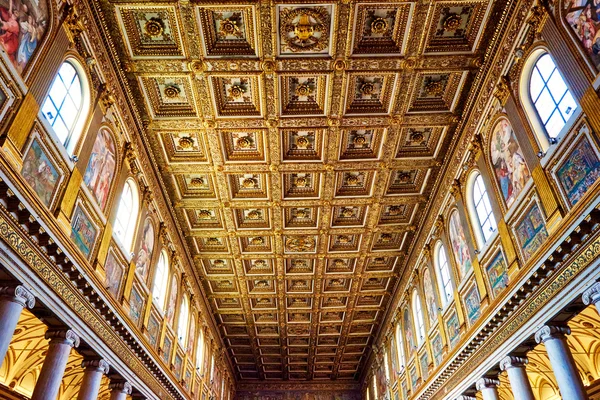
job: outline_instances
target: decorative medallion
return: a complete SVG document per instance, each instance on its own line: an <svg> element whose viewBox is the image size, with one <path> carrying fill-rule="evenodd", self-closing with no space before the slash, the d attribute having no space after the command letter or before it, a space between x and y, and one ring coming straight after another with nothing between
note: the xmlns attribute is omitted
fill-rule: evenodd
<svg viewBox="0 0 600 400"><path fill-rule="evenodd" d="M329 54L331 41L332 29L332 17L333 5L316 5L312 6L296 5L277 5L279 35L278 38L280 56L315 55L324 55Z"/></svg>
<svg viewBox="0 0 600 400"><path fill-rule="evenodd" d="M402 129L396 154L396 158L432 158L436 157L442 142L443 135L445 132L445 127L408 127Z"/></svg>
<svg viewBox="0 0 600 400"><path fill-rule="evenodd" d="M365 217L367 213L367 206L337 206L332 208L331 227L339 227L362 226L364 225Z"/></svg>
<svg viewBox="0 0 600 400"><path fill-rule="evenodd" d="M220 213L218 209L206 207L207 208L199 208L194 210L186 209L184 210L191 229L222 229L222 221Z"/></svg>
<svg viewBox="0 0 600 400"><path fill-rule="evenodd" d="M396 257L373 257L367 259L365 271L368 272L392 272L396 263Z"/></svg>
<svg viewBox="0 0 600 400"><path fill-rule="evenodd" d="M387 204L381 206L381 208L378 225L384 225L407 224L411 222L413 216L416 209L416 204Z"/></svg>
<svg viewBox="0 0 600 400"><path fill-rule="evenodd" d="M171 163L182 162L189 162L190 158L197 162L206 162L208 161L203 144L198 133L193 131L187 132L160 132L159 135L166 154L168 159Z"/></svg>
<svg viewBox="0 0 600 400"><path fill-rule="evenodd" d="M265 208L246 208L242 209L233 209L236 222L238 229L268 229L271 227L270 220L270 213L269 209Z"/></svg>
<svg viewBox="0 0 600 400"><path fill-rule="evenodd" d="M295 75L293 76L285 75L280 77L281 114L285 116L314 115L324 115L326 112L327 75Z"/></svg>
<svg viewBox="0 0 600 400"><path fill-rule="evenodd" d="M208 174L176 174L174 177L179 189L182 198L196 197L205 198L216 198L212 176Z"/></svg>
<svg viewBox="0 0 600 400"><path fill-rule="evenodd" d="M334 235L330 235L329 242L329 252L351 252L358 251L360 245L361 239L361 235L355 234L338 234Z"/></svg>
<svg viewBox="0 0 600 400"><path fill-rule="evenodd" d="M409 19L413 11L414 4L410 3L386 3L384 4L358 4L356 10L356 19L357 19L354 38L353 53L357 55L368 54L392 54L403 55L404 53L409 25Z"/></svg>
<svg viewBox="0 0 600 400"><path fill-rule="evenodd" d="M347 171L343 172L337 172L336 197L366 197L371 195L372 185L375 173L372 171Z"/></svg>
<svg viewBox="0 0 600 400"><path fill-rule="evenodd" d="M242 162L246 163L253 162L265 162L265 155L264 132L261 130L254 130L232 131L228 130L221 132L223 146L224 158L226 162Z"/></svg>
<svg viewBox="0 0 600 400"><path fill-rule="evenodd" d="M400 250L404 241L406 237L406 233L400 232L378 232L374 237L372 244L372 251L395 250Z"/></svg>
<svg viewBox="0 0 600 400"><path fill-rule="evenodd" d="M299 173L287 173L283 174L283 184L284 198L291 198L295 199L302 198L318 198L319 196L321 173L297 172Z"/></svg>
<svg viewBox="0 0 600 400"><path fill-rule="evenodd" d="M392 100L392 93L395 86L396 78L395 74L387 73L389 74L365 75L351 75L349 80L348 95L346 106L346 114L388 114Z"/></svg>
<svg viewBox="0 0 600 400"><path fill-rule="evenodd" d="M413 95L409 109L409 112L442 112L453 111L454 107L465 77L465 73L461 72L454 72L450 73L430 73L420 74L417 79L417 89Z"/></svg>
<svg viewBox="0 0 600 400"><path fill-rule="evenodd" d="M353 273L356 263L357 258L328 258L326 266L326 273L332 274L349 273Z"/></svg>
<svg viewBox="0 0 600 400"><path fill-rule="evenodd" d="M267 176L264 174L244 173L246 174L231 174L228 176L231 190L231 199L268 199L268 190L266 182Z"/></svg>
<svg viewBox="0 0 600 400"><path fill-rule="evenodd" d="M286 253L315 253L317 246L317 236L301 236L284 236L284 248Z"/></svg>
<svg viewBox="0 0 600 400"><path fill-rule="evenodd" d="M240 246L243 253L272 253L272 240L270 236L239 236Z"/></svg>
<svg viewBox="0 0 600 400"><path fill-rule="evenodd" d="M282 162L288 162L311 161L322 161L323 140L324 136L322 129L311 129L307 130L289 129L283 129L281 132L282 144L281 142L282 152Z"/></svg>
<svg viewBox="0 0 600 400"><path fill-rule="evenodd" d="M428 175L429 177L430 170L414 169L404 169L400 170L395 170L391 172L390 180L386 194L391 195L419 194L423 192Z"/></svg>
<svg viewBox="0 0 600 400"><path fill-rule="evenodd" d="M378 159L380 155L381 146L384 140L384 134L385 130L381 128L373 128L371 129L343 129L342 132L341 148L340 153L340 161L347 160L355 160Z"/></svg>
<svg viewBox="0 0 600 400"><path fill-rule="evenodd" d="M258 77L249 75L248 76L228 77L211 77L211 81L217 114L221 117L249 117L262 115L260 97L260 90Z"/></svg>
<svg viewBox="0 0 600 400"><path fill-rule="evenodd" d="M229 251L227 238L212 236L214 237L195 237L194 240L196 249L198 253L228 253Z"/></svg>
<svg viewBox="0 0 600 400"><path fill-rule="evenodd" d="M312 275L314 272L315 260L306 258L293 258L295 259L286 258L285 262L286 274L307 274Z"/></svg>
<svg viewBox="0 0 600 400"><path fill-rule="evenodd" d="M256 56L256 36L254 19L255 7L251 6L237 6L234 8L226 8L219 6L213 7L204 5L198 8L198 12L202 30L204 47L207 57L225 57L248 56Z"/></svg>
<svg viewBox="0 0 600 400"><path fill-rule="evenodd" d="M283 216L284 220L284 224L286 228L293 228L297 229L308 228L316 228L318 223L318 207L285 207Z"/></svg>
<svg viewBox="0 0 600 400"><path fill-rule="evenodd" d="M434 5L434 9L432 23L428 35L425 50L426 53L437 52L470 52L474 50L488 5L486 1L450 2L439 1Z"/></svg>
<svg viewBox="0 0 600 400"><path fill-rule="evenodd" d="M191 118L197 117L197 112L191 83L189 77L185 76L178 77L170 75L167 77L163 76L153 77L140 77L140 82L151 113L153 118L158 119L169 119L186 117ZM183 146L187 145L184 140Z"/></svg>

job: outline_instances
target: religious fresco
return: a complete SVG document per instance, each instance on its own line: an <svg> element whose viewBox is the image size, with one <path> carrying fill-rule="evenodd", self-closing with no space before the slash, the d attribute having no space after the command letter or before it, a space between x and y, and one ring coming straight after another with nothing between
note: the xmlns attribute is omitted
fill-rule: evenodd
<svg viewBox="0 0 600 400"><path fill-rule="evenodd" d="M431 345L433 357L435 365L436 366L440 365L443 359L443 343L440 335L437 331L431 340Z"/></svg>
<svg viewBox="0 0 600 400"><path fill-rule="evenodd" d="M572 29L582 45L584 50L598 71L600 68L600 2L597 0L566 0L564 3L564 13L566 21Z"/></svg>
<svg viewBox="0 0 600 400"><path fill-rule="evenodd" d="M498 253L492 260L486 268L488 278L493 297L496 298L508 285L509 278L507 266L502 252L498 252Z"/></svg>
<svg viewBox="0 0 600 400"><path fill-rule="evenodd" d="M142 233L142 238L135 262L136 267L135 271L140 277L143 282L147 281L149 266L151 261L155 238L154 229L151 218L147 217L144 222Z"/></svg>
<svg viewBox="0 0 600 400"><path fill-rule="evenodd" d="M117 257L113 248L112 247L109 251L104 267L105 271L105 286L108 291L117 299L118 299L121 282L124 273L123 268L120 263Z"/></svg>
<svg viewBox="0 0 600 400"><path fill-rule="evenodd" d="M450 347L454 347L460 339L460 325L456 311L452 310L450 317L446 320L448 338L450 343Z"/></svg>
<svg viewBox="0 0 600 400"><path fill-rule="evenodd" d="M148 339L150 343L151 347L155 347L158 341L159 332L160 328L160 324L158 320L153 313L149 317L147 329Z"/></svg>
<svg viewBox="0 0 600 400"><path fill-rule="evenodd" d="M10 61L21 75L24 71L43 37L49 24L48 5L46 0L0 0L0 44L7 55Z"/></svg>
<svg viewBox="0 0 600 400"><path fill-rule="evenodd" d="M416 347L414 335L413 331L413 327L410 315L409 307L406 307L404 311L403 316L404 335L406 342L408 345L408 351L409 356Z"/></svg>
<svg viewBox="0 0 600 400"><path fill-rule="evenodd" d="M171 287L169 296L168 301L166 307L167 307L166 314L166 319L169 325L173 326L175 311L177 307L177 296L178 284L177 279L173 277L171 281Z"/></svg>
<svg viewBox="0 0 600 400"><path fill-rule="evenodd" d="M174 368L175 376L179 379L181 379L181 372L183 361L183 360L180 354L178 352L175 356L174 363Z"/></svg>
<svg viewBox="0 0 600 400"><path fill-rule="evenodd" d="M399 355L397 351L397 344L395 335L392 335L390 342L390 354L389 354L391 362L391 367L392 365L391 372L392 380L393 380L397 377L400 370L399 371L398 364L398 359Z"/></svg>
<svg viewBox="0 0 600 400"><path fill-rule="evenodd" d="M27 183L34 191L45 206L50 207L61 176L54 162L48 154L43 145L36 136L31 142L25 153L22 167L20 172L22 176Z"/></svg>
<svg viewBox="0 0 600 400"><path fill-rule="evenodd" d="M142 315L144 308L144 300L138 289L133 285L129 301L130 304L129 315L135 325L139 325Z"/></svg>
<svg viewBox="0 0 600 400"><path fill-rule="evenodd" d="M528 260L549 236L545 226L544 219L539 208L538 204L534 202L527 211L522 220L516 225L516 233L517 239L521 247L523 253L524 261Z"/></svg>
<svg viewBox="0 0 600 400"><path fill-rule="evenodd" d="M418 381L419 377L417 369L417 366L414 364L412 364L409 370L410 381L413 392L414 392L417 386Z"/></svg>
<svg viewBox="0 0 600 400"><path fill-rule="evenodd" d="M449 226L449 235L455 260L459 269L461 280L472 268L472 263L469 250L458 212L454 211L450 217Z"/></svg>
<svg viewBox="0 0 600 400"><path fill-rule="evenodd" d="M597 155L587 137L583 137L573 149L571 153L556 170L556 174L559 182L571 206L575 205L585 194L588 189L595 183L600 176L600 161Z"/></svg>
<svg viewBox="0 0 600 400"><path fill-rule="evenodd" d="M402 395L403 399L407 399L408 397L408 390L406 380L402 380L401 385Z"/></svg>
<svg viewBox="0 0 600 400"><path fill-rule="evenodd" d="M502 118L495 126L490 141L490 155L497 182L507 207L509 209L516 199L523 190L525 185L531 176L520 146L510 123L506 118Z"/></svg>
<svg viewBox="0 0 600 400"><path fill-rule="evenodd" d="M438 307L436 303L435 290L431 274L429 268L425 268L423 275L423 286L425 297L425 301L427 310L427 314L429 317L430 325L434 325L437 321Z"/></svg>
<svg viewBox="0 0 600 400"><path fill-rule="evenodd" d="M188 336L188 341L187 346L185 350L186 351L191 354L193 350L194 344L196 340L196 320L193 312L190 314L192 315L190 323L189 331Z"/></svg>
<svg viewBox="0 0 600 400"><path fill-rule="evenodd" d="M88 259L91 254L98 234L98 230L89 217L83 209L80 203L77 205L73 214L71 226L72 228L70 236L74 243L84 255Z"/></svg>
<svg viewBox="0 0 600 400"><path fill-rule="evenodd" d="M477 286L473 285L471 289L467 293L464 298L464 304L468 321L470 325L473 325L481 315L481 302Z"/></svg>
<svg viewBox="0 0 600 400"><path fill-rule="evenodd" d="M388 390L387 385L387 380L385 374L385 367L383 363L381 363L377 369L376 372L376 376L377 392L382 399L385 395L387 397Z"/></svg>
<svg viewBox="0 0 600 400"><path fill-rule="evenodd" d="M422 380L425 381L427 380L429 371L428 370L429 363L428 354L426 350L420 357L419 360L420 367Z"/></svg>
<svg viewBox="0 0 600 400"><path fill-rule="evenodd" d="M169 366L172 347L172 341L170 337L169 336L165 336L162 349L163 353L162 357L164 362Z"/></svg>
<svg viewBox="0 0 600 400"><path fill-rule="evenodd" d="M97 134L87 166L83 178L85 184L89 188L101 210L105 209L108 199L116 168L116 154L115 145L111 134L108 129L101 129Z"/></svg>

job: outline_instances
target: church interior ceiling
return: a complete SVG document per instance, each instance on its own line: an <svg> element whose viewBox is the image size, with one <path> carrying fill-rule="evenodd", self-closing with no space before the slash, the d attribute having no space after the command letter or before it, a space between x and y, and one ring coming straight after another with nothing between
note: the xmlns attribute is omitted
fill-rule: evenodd
<svg viewBox="0 0 600 400"><path fill-rule="evenodd" d="M357 380L363 371L373 340L380 328L433 196L443 189L437 184L458 138L457 126L470 99L476 95L473 84L494 30L494 19L503 11L504 3L487 0L372 2L329 1L324 3L248 1L244 2L174 1L159 2L94 0L104 13L136 113L140 114L146 128L144 139L177 221L238 379L301 380Z"/></svg>

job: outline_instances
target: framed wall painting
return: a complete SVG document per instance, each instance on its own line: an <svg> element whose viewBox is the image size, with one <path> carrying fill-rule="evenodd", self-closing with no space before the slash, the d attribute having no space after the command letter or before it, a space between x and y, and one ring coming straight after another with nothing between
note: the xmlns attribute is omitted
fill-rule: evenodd
<svg viewBox="0 0 600 400"><path fill-rule="evenodd" d="M407 383L405 379L404 378L401 382L401 386L402 396L403 399L408 399L408 390Z"/></svg>
<svg viewBox="0 0 600 400"><path fill-rule="evenodd" d="M463 297L463 302L465 309L467 319L470 327L478 320L481 315L481 301L478 289L475 283L473 281L466 291Z"/></svg>
<svg viewBox="0 0 600 400"><path fill-rule="evenodd" d="M419 377L417 369L417 366L413 363L410 368L409 370L409 374L411 383L412 390L415 391L415 389L416 389Z"/></svg>
<svg viewBox="0 0 600 400"><path fill-rule="evenodd" d="M589 59L594 66L597 72L600 71L600 42L598 41L597 28L600 23L600 14L598 11L598 2L595 0L580 0L576 1L564 1L563 15L567 23L571 28L574 35Z"/></svg>
<svg viewBox="0 0 600 400"><path fill-rule="evenodd" d="M485 268L488 281L491 292L493 298L495 298L507 287L509 282L508 269L503 253L499 250L491 259L491 260Z"/></svg>
<svg viewBox="0 0 600 400"><path fill-rule="evenodd" d="M170 360L172 348L173 341L171 337L169 335L165 335L165 336L162 349L162 358L165 363L165 364L169 365L170 364Z"/></svg>
<svg viewBox="0 0 600 400"><path fill-rule="evenodd" d="M440 365L443 359L443 344L442 339L439 333L437 331L431 339L431 346L434 364L436 366Z"/></svg>
<svg viewBox="0 0 600 400"><path fill-rule="evenodd" d="M91 211L84 203L81 199L78 199L71 220L71 238L75 245L86 258L90 259L96 245L100 230L99 223L94 221Z"/></svg>
<svg viewBox="0 0 600 400"><path fill-rule="evenodd" d="M423 278L423 289L425 300L426 307L430 325L432 328L437 322L438 309L435 292L435 288L430 268L424 266L422 280Z"/></svg>
<svg viewBox="0 0 600 400"><path fill-rule="evenodd" d="M55 152L51 150L53 146L43 135L38 125L33 130L25 149L20 172L23 179L44 205L49 209L53 209L58 199L58 195L66 185L65 178L68 170L61 158L56 156Z"/></svg>
<svg viewBox="0 0 600 400"><path fill-rule="evenodd" d="M146 285L147 280L153 253L155 241L155 234L154 225L150 216L147 216L144 221L142 228L142 235L136 255L135 260L135 272Z"/></svg>
<svg viewBox="0 0 600 400"><path fill-rule="evenodd" d="M450 242L452 247L452 251L456 264L459 269L461 281L472 269L472 262L467 242L460 218L457 210L454 210L449 219L449 226L448 224Z"/></svg>
<svg viewBox="0 0 600 400"><path fill-rule="evenodd" d="M517 221L513 228L524 260L525 262L531 258L531 257L545 241L548 237L548 233L545 225L545 221L537 201L535 200L530 203Z"/></svg>
<svg viewBox="0 0 600 400"><path fill-rule="evenodd" d="M8 86L8 79L9 73L4 64L0 63L0 125L3 125L3 122L5 122L5 116L12 110L15 103L15 96L12 89Z"/></svg>
<svg viewBox="0 0 600 400"><path fill-rule="evenodd" d="M153 348L155 348L158 341L159 336L160 332L160 324L158 316L153 312L151 312L148 322L147 330L147 334L148 340Z"/></svg>
<svg viewBox="0 0 600 400"><path fill-rule="evenodd" d="M83 176L83 182L91 193L93 198L103 213L108 202L116 170L117 160L117 155L115 141L111 131L105 127L99 129Z"/></svg>
<svg viewBox="0 0 600 400"><path fill-rule="evenodd" d="M568 204L571 207L578 203L585 194L597 181L600 176L600 155L594 141L591 137L590 129L585 120L581 120L571 134L576 138L569 146L553 168L553 172L559 187L562 196Z"/></svg>
<svg viewBox="0 0 600 400"><path fill-rule="evenodd" d="M446 325L448 338L451 349L459 342L460 338L460 325L459 321L458 316L455 309L452 309L448 316L446 320Z"/></svg>
<svg viewBox="0 0 600 400"><path fill-rule="evenodd" d="M129 315L134 324L138 326L143 316L145 302L140 289L134 284L131 291L129 302Z"/></svg>
<svg viewBox="0 0 600 400"><path fill-rule="evenodd" d="M104 285L107 290L115 299L119 299L119 297L124 270L125 259L112 243L104 265L105 277Z"/></svg>
<svg viewBox="0 0 600 400"><path fill-rule="evenodd" d="M427 380L428 376L428 374L429 360L427 350L420 355L419 360L420 367L422 380L423 382Z"/></svg>
<svg viewBox="0 0 600 400"><path fill-rule="evenodd" d="M178 352L177 352L174 359L174 368L175 376L176 376L178 380L180 380L182 375L183 355Z"/></svg>

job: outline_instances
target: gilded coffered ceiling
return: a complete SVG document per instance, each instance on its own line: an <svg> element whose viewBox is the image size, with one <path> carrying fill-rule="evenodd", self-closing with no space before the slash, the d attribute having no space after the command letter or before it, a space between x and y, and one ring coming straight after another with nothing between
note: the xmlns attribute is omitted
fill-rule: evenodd
<svg viewBox="0 0 600 400"><path fill-rule="evenodd" d="M455 129L487 45L490 21L503 5L488 0L373 2L336 1L324 3L250 1L242 2L182 1L176 2L94 0L101 5L137 109L147 123L146 140L171 201L228 352L239 379L307 380L358 379L407 259L446 156L456 139Z"/></svg>

